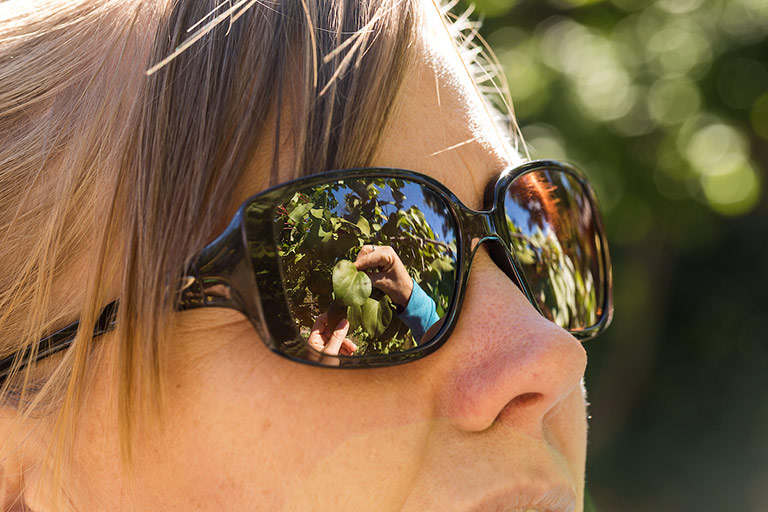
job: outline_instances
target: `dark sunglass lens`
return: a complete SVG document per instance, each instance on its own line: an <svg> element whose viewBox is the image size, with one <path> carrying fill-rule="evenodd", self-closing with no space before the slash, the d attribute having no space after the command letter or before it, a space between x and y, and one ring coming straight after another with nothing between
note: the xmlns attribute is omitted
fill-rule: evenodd
<svg viewBox="0 0 768 512"><path fill-rule="evenodd" d="M278 206L274 220L279 228L276 243L289 310L305 349L299 357L330 365L358 358L402 353L430 342L438 331L453 299L457 272L457 229L445 201L430 189L413 181L391 178L354 178L304 188ZM345 335L343 326L345 318L349 325Z"/></svg>
<svg viewBox="0 0 768 512"><path fill-rule="evenodd" d="M579 180L571 174L560 170L551 169L530 172L512 181L506 194L504 204L508 230L515 257L521 267L525 278L543 314L562 327L574 331L586 329L596 325L603 314L605 273L598 219L589 195Z"/></svg>

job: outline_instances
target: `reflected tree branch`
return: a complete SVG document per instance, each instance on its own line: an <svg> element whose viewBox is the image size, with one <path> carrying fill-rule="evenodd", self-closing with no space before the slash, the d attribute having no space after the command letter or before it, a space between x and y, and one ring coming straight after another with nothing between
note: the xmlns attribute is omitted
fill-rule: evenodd
<svg viewBox="0 0 768 512"><path fill-rule="evenodd" d="M442 241L415 236L407 237L401 236L399 237L389 237L388 240L399 241L411 241L415 240L423 244L431 244L441 246L445 248L453 256L453 249L446 243Z"/></svg>

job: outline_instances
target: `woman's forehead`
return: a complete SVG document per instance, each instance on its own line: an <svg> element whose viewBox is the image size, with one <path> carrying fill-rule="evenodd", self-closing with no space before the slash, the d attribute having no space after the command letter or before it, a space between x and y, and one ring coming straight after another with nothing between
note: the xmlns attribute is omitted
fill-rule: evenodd
<svg viewBox="0 0 768 512"><path fill-rule="evenodd" d="M512 146L507 135L499 131L499 126L491 116L490 107L481 97L445 26L441 22L440 14L436 10L427 18L419 55L415 62L413 71L405 75L398 104L383 133L374 161L375 165L399 167L429 174L441 181L454 191L468 206L480 208L483 192L488 180L506 168L520 163L521 158Z"/></svg>
<svg viewBox="0 0 768 512"><path fill-rule="evenodd" d="M382 134L371 162L361 162L360 166L366 165L403 168L431 175L453 190L467 206L480 208L483 191L489 179L507 167L519 164L521 160L506 134L499 131L499 125L492 119L489 105L482 99L461 57L438 8L431 0L421 2L424 11L409 70L404 73L399 95ZM260 139L255 159L238 190L236 204L271 185L270 176L276 134L267 129ZM295 135L289 122L281 125L277 168L279 182L293 179L293 155L300 149L295 146ZM283 106L282 119L291 119L290 103ZM270 121L265 126L274 126Z"/></svg>

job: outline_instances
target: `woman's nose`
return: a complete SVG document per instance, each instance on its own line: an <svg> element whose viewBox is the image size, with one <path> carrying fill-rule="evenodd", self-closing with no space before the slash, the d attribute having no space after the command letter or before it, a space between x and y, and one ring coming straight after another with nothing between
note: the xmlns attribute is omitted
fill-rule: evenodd
<svg viewBox="0 0 768 512"><path fill-rule="evenodd" d="M586 354L580 342L565 331L540 315L517 287L492 261L482 248L475 256L466 294L456 327L440 355L447 359L438 398L440 412L459 428L466 431L483 431L496 422L507 423L540 438L545 415L575 392L581 395L581 381L586 365Z"/></svg>

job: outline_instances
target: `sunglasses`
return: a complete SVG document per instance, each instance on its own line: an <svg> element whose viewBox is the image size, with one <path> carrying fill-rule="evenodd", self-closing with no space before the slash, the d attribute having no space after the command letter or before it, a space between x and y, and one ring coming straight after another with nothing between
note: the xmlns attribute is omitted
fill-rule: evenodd
<svg viewBox="0 0 768 512"><path fill-rule="evenodd" d="M246 199L224 232L199 252L182 280L175 309L186 310L204 307L227 307L243 312L270 350L295 361L329 367L363 367L386 366L418 359L432 353L445 343L457 323L474 255L483 242L494 262L519 288L539 313L581 340L593 338L609 325L613 312L611 267L606 239L593 189L581 174L570 165L554 161L534 161L504 172L486 194L491 210L478 212L465 206L443 184L427 176L402 169L372 168L332 171L288 182ZM75 323L38 342L36 361L70 346L80 325ZM94 337L115 328L117 301L105 306L94 329ZM0 375L6 375L18 357L22 366L29 363L30 353L0 360Z"/></svg>

